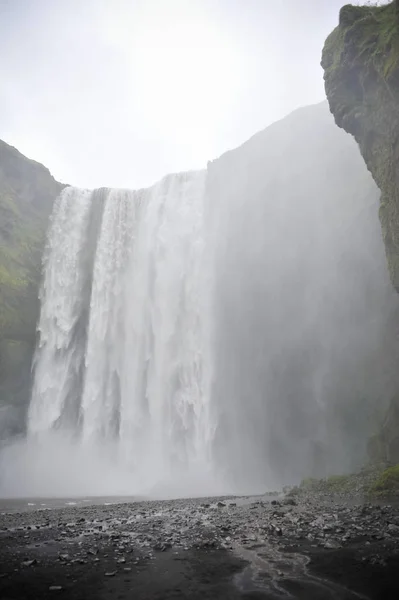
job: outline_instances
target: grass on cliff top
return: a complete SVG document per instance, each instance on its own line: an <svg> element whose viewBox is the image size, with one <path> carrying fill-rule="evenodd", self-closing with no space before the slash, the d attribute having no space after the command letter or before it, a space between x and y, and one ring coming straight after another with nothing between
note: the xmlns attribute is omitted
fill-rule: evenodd
<svg viewBox="0 0 399 600"><path fill-rule="evenodd" d="M346 61L349 56L351 62L358 62L362 65L369 65L373 67L387 80L399 68L399 3L395 2L380 6L370 2L364 6L344 5L339 14L339 25L327 38L323 49L322 66L330 75L339 67L344 55Z"/></svg>
<svg viewBox="0 0 399 600"><path fill-rule="evenodd" d="M383 6L373 6L353 7L359 8L363 11L363 15L352 24L346 35L357 43L359 50L359 56L365 58L373 63L382 73L387 78L396 68L398 64L399 54L399 15L396 2L392 2Z"/></svg>

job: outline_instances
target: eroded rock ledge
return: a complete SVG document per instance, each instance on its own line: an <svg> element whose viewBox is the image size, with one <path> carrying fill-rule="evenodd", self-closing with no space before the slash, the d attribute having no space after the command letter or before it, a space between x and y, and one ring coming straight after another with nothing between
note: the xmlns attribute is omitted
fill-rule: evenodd
<svg viewBox="0 0 399 600"><path fill-rule="evenodd" d="M326 40L322 55L326 94L337 125L355 137L367 166L381 191L380 218L391 280L396 290L399 291L399 0L383 6L359 6L345 5L340 12L338 26Z"/></svg>

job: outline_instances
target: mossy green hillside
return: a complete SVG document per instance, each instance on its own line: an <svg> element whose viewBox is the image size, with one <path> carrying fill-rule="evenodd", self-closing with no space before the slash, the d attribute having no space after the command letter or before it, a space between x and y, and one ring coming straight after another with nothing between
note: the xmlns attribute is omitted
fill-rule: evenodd
<svg viewBox="0 0 399 600"><path fill-rule="evenodd" d="M311 478L306 478L301 481L300 485L295 487L290 490L289 495L294 496L300 496L308 494L317 495L324 497L358 497L369 498L371 502L376 498L399 496L399 465L387 466L382 464L378 466L370 466L356 473L339 475L333 475L323 479Z"/></svg>
<svg viewBox="0 0 399 600"><path fill-rule="evenodd" d="M30 385L30 368L35 339L35 332L39 309L38 294L41 272L41 262L48 220L54 200L61 190L62 185L55 181L48 170L37 162L27 159L14 148L0 141L0 405L3 409L0 425L0 437L18 432L23 428L24 416L28 402Z"/></svg>
<svg viewBox="0 0 399 600"><path fill-rule="evenodd" d="M54 179L46 168L39 164L26 158L15 149L0 141L0 338L17 339L31 339L34 335L38 309L37 294L41 269L41 259L48 219L53 202L62 187Z"/></svg>
<svg viewBox="0 0 399 600"><path fill-rule="evenodd" d="M24 210L19 207L17 200L13 199L11 194L0 191L0 330L0 336L13 339L30 337L34 335L37 291L40 274L40 258L44 240L45 220L27 205Z"/></svg>

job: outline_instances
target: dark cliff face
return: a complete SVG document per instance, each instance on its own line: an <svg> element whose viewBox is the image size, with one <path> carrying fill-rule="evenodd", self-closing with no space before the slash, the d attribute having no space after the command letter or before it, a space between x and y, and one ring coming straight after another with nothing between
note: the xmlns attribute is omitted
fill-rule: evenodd
<svg viewBox="0 0 399 600"><path fill-rule="evenodd" d="M41 259L47 225L53 202L63 186L55 180L44 166L23 156L14 148L0 141L0 439L6 432L19 430L24 421L20 413L26 409L29 392L30 367L35 340L35 330L39 307L38 302L38 289L41 271Z"/></svg>
<svg viewBox="0 0 399 600"><path fill-rule="evenodd" d="M326 94L337 125L355 137L366 164L381 192L379 214L390 276L395 289L399 292L399 0L381 6L358 6L346 5L340 11L338 27L327 38L322 55ZM372 459L399 463L399 396L395 394L379 432L370 440L369 452ZM397 331L397 322L393 326Z"/></svg>
<svg viewBox="0 0 399 600"><path fill-rule="evenodd" d="M326 94L337 125L355 137L367 166L381 191L380 218L391 281L399 292L399 0L383 6L358 6L346 5L340 11L338 27L327 37L322 56Z"/></svg>

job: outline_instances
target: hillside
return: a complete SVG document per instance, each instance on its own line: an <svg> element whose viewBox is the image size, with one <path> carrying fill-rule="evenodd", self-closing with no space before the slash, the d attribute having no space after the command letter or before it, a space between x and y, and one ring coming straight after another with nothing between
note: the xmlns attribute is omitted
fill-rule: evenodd
<svg viewBox="0 0 399 600"><path fill-rule="evenodd" d="M30 366L35 340L35 327L39 309L38 300L38 288L40 280L41 262L47 224L53 202L62 187L44 166L25 157L14 148L0 140L0 412L0 435L10 429L19 431L24 422L21 413L25 410L29 394Z"/></svg>

